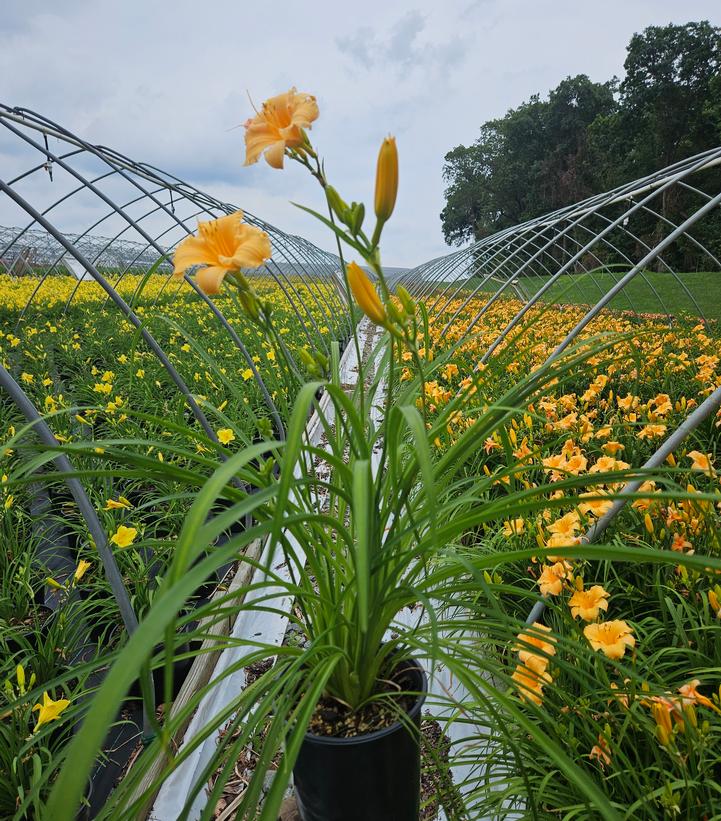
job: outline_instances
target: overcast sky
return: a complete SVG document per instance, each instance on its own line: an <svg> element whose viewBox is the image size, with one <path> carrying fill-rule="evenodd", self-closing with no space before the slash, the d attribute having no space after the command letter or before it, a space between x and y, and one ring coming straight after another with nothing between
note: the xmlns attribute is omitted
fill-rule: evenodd
<svg viewBox="0 0 721 821"><path fill-rule="evenodd" d="M332 251L332 239L311 218L289 205L289 200L320 206L320 192L297 165L279 173L263 163L244 169L243 129L236 127L252 113L247 94L257 102L293 86L316 95L322 112L311 133L325 159L328 175L345 198L372 201L375 159L382 136L391 133L397 137L401 163L399 200L384 240L384 263L409 267L446 252L438 216L443 206L442 158L453 146L474 142L480 125L538 92L545 93L568 75L587 73L595 82L622 75L625 48L631 35L647 26L704 19L721 25L720 0L572 0L486 0L322 2L248 2L243 0L169 1L137 0L0 0L0 102L35 109L92 141L163 168L289 232L301 234Z"/></svg>

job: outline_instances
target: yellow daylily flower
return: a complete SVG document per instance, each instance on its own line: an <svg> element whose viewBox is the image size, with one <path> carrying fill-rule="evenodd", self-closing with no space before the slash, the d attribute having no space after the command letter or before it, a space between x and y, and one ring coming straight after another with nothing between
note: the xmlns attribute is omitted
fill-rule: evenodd
<svg viewBox="0 0 721 821"><path fill-rule="evenodd" d="M57 719L69 705L70 701L66 699L53 700L46 691L43 694L43 702L35 704L31 710L39 712L36 725L33 732L37 732L42 725Z"/></svg>
<svg viewBox="0 0 721 821"><path fill-rule="evenodd" d="M128 499L122 496L119 496L117 501L112 499L108 499L104 508L104 510L127 509L132 508L132 503Z"/></svg>
<svg viewBox="0 0 721 821"><path fill-rule="evenodd" d="M92 565L89 561L84 560L80 560L75 570L74 575L74 581L80 581L87 571Z"/></svg>
<svg viewBox="0 0 721 821"><path fill-rule="evenodd" d="M138 532L136 528L120 525L113 536L110 539L111 542L120 548L127 548L135 541Z"/></svg>
<svg viewBox="0 0 721 821"><path fill-rule="evenodd" d="M218 441L222 444L226 445L235 440L235 435L231 428L225 428L217 431Z"/></svg>
<svg viewBox="0 0 721 821"><path fill-rule="evenodd" d="M575 592L569 601L572 617L575 618L579 617L583 620L589 622L594 620L598 617L600 610L608 610L608 602L609 594L601 585L595 585L587 590L582 589Z"/></svg>

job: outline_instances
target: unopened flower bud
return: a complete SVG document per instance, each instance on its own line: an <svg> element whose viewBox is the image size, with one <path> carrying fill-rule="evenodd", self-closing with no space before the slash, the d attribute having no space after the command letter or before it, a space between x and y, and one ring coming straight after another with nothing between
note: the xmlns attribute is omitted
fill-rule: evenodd
<svg viewBox="0 0 721 821"><path fill-rule="evenodd" d="M398 285L396 289L396 293L402 304L406 312L410 315L414 315L416 306L414 301L407 290L402 286Z"/></svg>
<svg viewBox="0 0 721 821"><path fill-rule="evenodd" d="M356 262L350 262L347 267L348 281L352 292L361 310L376 324L386 326L387 318L385 309L372 282Z"/></svg>
<svg viewBox="0 0 721 821"><path fill-rule="evenodd" d="M361 203L353 203L351 210L351 217L349 227L352 233L356 235L360 232L365 215L365 206Z"/></svg>
<svg viewBox="0 0 721 821"><path fill-rule="evenodd" d="M344 202L336 190L328 184L325 189L328 202L332 210L338 217L341 221L345 222L348 209L348 205Z"/></svg>
<svg viewBox="0 0 721 821"><path fill-rule="evenodd" d="M378 157L376 175L375 200L375 213L379 222L384 222L388 220L394 209L398 187L398 156L395 138L390 136L383 140Z"/></svg>

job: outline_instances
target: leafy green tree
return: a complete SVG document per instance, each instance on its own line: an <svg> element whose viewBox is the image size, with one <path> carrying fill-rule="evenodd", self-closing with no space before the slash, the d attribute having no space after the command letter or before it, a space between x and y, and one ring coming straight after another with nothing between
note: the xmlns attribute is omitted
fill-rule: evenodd
<svg viewBox="0 0 721 821"><path fill-rule="evenodd" d="M615 110L614 83L597 84L584 75L566 78L544 101L537 95L499 119L484 123L478 140L470 147L458 146L446 155L443 174L447 183L446 204L441 216L445 241L459 243L483 236L592 193L594 179L589 165L586 135L589 124L599 116Z"/></svg>
<svg viewBox="0 0 721 821"><path fill-rule="evenodd" d="M721 29L703 21L679 25L653 26L632 37L627 49L624 80L594 83L585 74L566 78L543 100L537 94L501 118L483 123L478 140L472 146L458 146L445 156L446 205L440 216L446 242L460 244L564 206L721 144ZM675 189L664 194L657 208L663 217L677 222L698 205L692 192ZM641 242L657 240L665 230L664 222L647 213L635 228ZM712 217L704 223L703 241L716 253L721 253L721 217ZM676 262L686 268L707 266L709 261L697 248L681 244L683 259ZM721 172L705 172L712 177Z"/></svg>

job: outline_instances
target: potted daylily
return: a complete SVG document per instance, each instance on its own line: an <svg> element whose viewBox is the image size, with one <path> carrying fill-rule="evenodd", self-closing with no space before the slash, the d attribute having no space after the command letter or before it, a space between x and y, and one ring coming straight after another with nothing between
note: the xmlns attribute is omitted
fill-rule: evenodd
<svg viewBox="0 0 721 821"><path fill-rule="evenodd" d="M266 556L255 565L266 577L253 586L253 599L240 607L273 610L279 597L292 596L291 618L305 641L279 647L258 636L248 643L242 665L274 658L274 665L245 688L214 721L217 728L231 721L215 759L199 776L194 795L202 792L219 761L229 774L244 747L262 738L254 771L236 809L237 818L275 819L292 774L303 821L352 820L417 821L419 809L419 719L432 664L442 661L460 682L473 677L472 650L456 637L468 629L468 613L458 611L458 603L476 597L482 573L455 545L474 527L515 517L518 499L511 493L483 506L498 479L463 469L489 439L552 375L543 368L521 381L482 412L465 413L470 393L483 387L477 371L437 414L429 409L429 379L446 364L454 349L432 356L426 311L400 286L393 294L382 269L380 244L384 227L393 212L398 188L398 153L393 137L382 140L377 163L374 208L370 227L362 202L347 203L328 182L322 162L307 133L319 115L315 97L292 90L271 99L246 124L246 165L264 157L275 170L287 159L305 168L323 188L328 216L307 209L335 234L341 259L349 247L356 259L342 266L347 296L383 332L372 368L362 361L358 332L354 340L359 362L358 382L350 396L340 382L337 345L331 363L312 351L290 352L273 324L273 306L260 296L246 270L261 266L273 254L269 238L261 229L244 223L241 212L200 224L198 235L182 241L175 254L176 276L194 267L198 284L209 294L228 292L280 353L297 395L283 441L268 439L231 453L197 493L175 550L175 557L151 609L122 652L94 702L69 755L75 766L64 770L48 809L69 818L83 769L89 766L114 708L161 636L166 635L165 671L171 676L177 614L200 580L259 536L267 540ZM212 552L207 550L219 533L249 514L255 523ZM327 443L321 448L308 440L305 430L310 410L318 412ZM172 750L172 720L144 752L148 761L162 748ZM398 620L399 614L420 605L428 615L410 628ZM456 438L442 450L436 445L451 425ZM277 573L279 551L291 578L284 581ZM208 805L218 799L224 780L217 778ZM523 499L526 511L546 503ZM275 777L266 791L266 773L275 766ZM327 406L316 399L320 388L328 395ZM223 514L208 518L220 506Z"/></svg>

